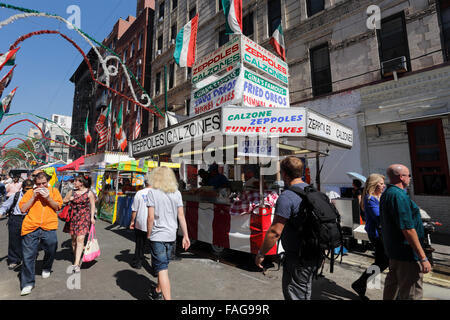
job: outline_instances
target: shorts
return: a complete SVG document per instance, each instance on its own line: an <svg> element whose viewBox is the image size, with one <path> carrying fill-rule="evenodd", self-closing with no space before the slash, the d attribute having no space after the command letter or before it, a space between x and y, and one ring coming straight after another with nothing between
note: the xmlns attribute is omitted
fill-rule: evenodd
<svg viewBox="0 0 450 320"><path fill-rule="evenodd" d="M167 270L172 254L174 248L175 242L163 242L151 241L150 244L151 253L152 261L152 267L154 272L157 273L160 271Z"/></svg>

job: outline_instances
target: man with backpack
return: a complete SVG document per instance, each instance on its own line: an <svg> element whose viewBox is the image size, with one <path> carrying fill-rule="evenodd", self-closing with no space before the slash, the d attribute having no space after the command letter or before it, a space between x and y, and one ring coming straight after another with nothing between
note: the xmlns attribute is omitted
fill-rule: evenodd
<svg viewBox="0 0 450 320"><path fill-rule="evenodd" d="M264 256L276 243L280 239L285 252L283 266L282 287L284 298L288 300L310 300L313 279L324 260L326 248L331 254L330 272L332 268L334 257L334 249L342 243L342 236L339 225L339 215L337 211L324 194L315 190L302 180L303 170L303 162L298 158L291 156L281 161L280 166L281 175L287 188L277 200L273 222L266 234L264 241L255 259L256 265L263 269L262 264ZM328 230L326 236L324 233L324 229Z"/></svg>
<svg viewBox="0 0 450 320"><path fill-rule="evenodd" d="M22 222L27 213L22 213L19 207L19 202L22 198L24 193L33 188L34 181L29 180L25 180L22 184L22 189L14 194L5 201L0 208L0 216L7 215L9 216L8 227L9 236L8 243L8 269L12 270L18 267L22 262L22 241L21 234Z"/></svg>

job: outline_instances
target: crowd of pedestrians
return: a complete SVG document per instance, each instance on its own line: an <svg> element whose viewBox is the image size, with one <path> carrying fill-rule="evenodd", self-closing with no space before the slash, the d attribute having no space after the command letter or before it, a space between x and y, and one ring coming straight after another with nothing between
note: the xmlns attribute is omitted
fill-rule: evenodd
<svg viewBox="0 0 450 320"><path fill-rule="evenodd" d="M30 294L35 284L35 264L39 248L45 251L42 278L50 277L57 247L58 213L64 205L70 206L71 218L64 226L63 232L70 233L73 253L72 272L79 273L87 234L95 223L97 197L91 190L91 180L89 176L77 175L73 182L73 189L65 191L64 201L58 189L49 184L50 176L42 171L35 171L31 177L21 182L16 176L7 181L3 180L0 190L6 196L0 208L0 216L9 215L8 269L12 270L22 266L20 277L21 295ZM365 219L365 228L375 251L375 262L351 286L362 299L368 299L365 295L368 281L374 266L381 272L389 268L384 287L383 299L421 299L423 295L422 285L424 273L430 272L431 268L421 244L424 234L419 208L409 197L406 191L411 178L408 168L396 163L387 169L389 184L385 185L385 176L371 173L358 197ZM183 203L176 176L171 168L161 167L152 170L145 181L145 187L136 193L131 209L132 213L130 228L135 232L136 244L132 267L140 269L144 260L144 246L149 238L152 269L158 280L156 287L150 288L149 296L153 299L171 300L171 289L168 268L174 252L178 228L182 234L182 246L185 251L191 247L183 207ZM306 300L311 298L312 283L319 267L315 257L309 253L301 250L297 229L289 222L301 212L302 198L292 191L291 187L304 188L308 186L302 179L303 163L297 157L287 157L280 164L280 172L286 187L276 203L273 222L266 234L263 244L255 258L256 265L262 268L265 256L280 239L284 249L282 289L285 300ZM362 185L357 185L355 189L361 189Z"/></svg>

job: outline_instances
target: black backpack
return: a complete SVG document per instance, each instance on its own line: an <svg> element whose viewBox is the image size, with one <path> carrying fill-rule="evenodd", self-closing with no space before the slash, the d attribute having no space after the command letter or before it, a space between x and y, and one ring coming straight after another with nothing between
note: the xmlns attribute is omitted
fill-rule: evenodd
<svg viewBox="0 0 450 320"><path fill-rule="evenodd" d="M290 218L288 223L298 232L300 239L300 250L299 254L301 258L311 260L316 259L318 269L325 258L330 258L330 273L332 273L335 259L335 248L340 247L340 251L337 257L340 255L342 261L343 247L343 235L340 224L340 215L336 208L330 201L327 195L310 186L303 188L292 186L287 189L294 192L302 198L302 200L298 214L294 217Z"/></svg>

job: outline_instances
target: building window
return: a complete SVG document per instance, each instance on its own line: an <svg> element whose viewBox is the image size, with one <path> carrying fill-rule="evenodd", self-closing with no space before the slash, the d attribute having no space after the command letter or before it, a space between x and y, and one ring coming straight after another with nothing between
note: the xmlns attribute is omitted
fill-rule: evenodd
<svg viewBox="0 0 450 320"><path fill-rule="evenodd" d="M138 50L141 50L142 49L143 41L143 35L142 31L139 35L138 42Z"/></svg>
<svg viewBox="0 0 450 320"><path fill-rule="evenodd" d="M169 67L169 87L168 85L169 89L170 89L174 87L175 73L175 67L174 63L171 63Z"/></svg>
<svg viewBox="0 0 450 320"><path fill-rule="evenodd" d="M252 12L248 14L243 18L243 34L248 37L250 38L253 36L254 32L254 21L253 23L254 17L253 12Z"/></svg>
<svg viewBox="0 0 450 320"><path fill-rule="evenodd" d="M191 20L195 17L196 13L196 7L193 7L189 12L189 20Z"/></svg>
<svg viewBox="0 0 450 320"><path fill-rule="evenodd" d="M313 95L315 96L332 92L332 84L330 62L329 55L328 44L326 44L321 46L311 49L310 53L311 61L312 79L312 83Z"/></svg>
<svg viewBox="0 0 450 320"><path fill-rule="evenodd" d="M135 49L135 45L134 40L131 45L130 56L130 58L132 58L134 54Z"/></svg>
<svg viewBox="0 0 450 320"><path fill-rule="evenodd" d="M175 42L177 35L177 26L175 23L171 28L171 40L174 40Z"/></svg>
<svg viewBox="0 0 450 320"><path fill-rule="evenodd" d="M161 50L162 52L162 36L161 34L158 38L158 50Z"/></svg>
<svg viewBox="0 0 450 320"><path fill-rule="evenodd" d="M159 129L158 117L155 115L154 114L153 123L153 132L157 132Z"/></svg>
<svg viewBox="0 0 450 320"><path fill-rule="evenodd" d="M190 113L190 99L186 99L188 100L185 100L186 108L186 115L188 115L189 117Z"/></svg>
<svg viewBox="0 0 450 320"><path fill-rule="evenodd" d="M126 108L126 114L129 114L130 112L130 101L127 101Z"/></svg>
<svg viewBox="0 0 450 320"><path fill-rule="evenodd" d="M324 10L324 0L307 0L307 12L309 18L319 12Z"/></svg>
<svg viewBox="0 0 450 320"><path fill-rule="evenodd" d="M445 140L441 119L430 120L410 123L407 124L410 149L410 154L412 166L412 180L414 183L414 190L415 194L432 195L449 195L450 180Z"/></svg>
<svg viewBox="0 0 450 320"><path fill-rule="evenodd" d="M128 51L127 48L124 52L123 57L123 63L126 63Z"/></svg>
<svg viewBox="0 0 450 320"><path fill-rule="evenodd" d="M269 0L268 3L268 17L269 37L271 36L280 23L281 21L281 1L279 0Z"/></svg>
<svg viewBox="0 0 450 320"><path fill-rule="evenodd" d="M185 68L187 69L187 74L186 76L188 80L191 79L192 73L192 68L190 67Z"/></svg>
<svg viewBox="0 0 450 320"><path fill-rule="evenodd" d="M178 4L178 0L172 0L172 10L176 9Z"/></svg>
<svg viewBox="0 0 450 320"><path fill-rule="evenodd" d="M444 56L447 61L450 61L450 0L439 0L440 6L439 5L440 10L440 14L442 30L443 40L443 46Z"/></svg>
<svg viewBox="0 0 450 320"><path fill-rule="evenodd" d="M142 67L141 65L137 65L136 76L138 81L141 82L142 80Z"/></svg>
<svg viewBox="0 0 450 320"><path fill-rule="evenodd" d="M404 57L406 58L407 66L408 70L411 70L409 55L409 51L407 38L406 27L403 12L390 17L386 18L381 21L381 30L377 30L379 45L379 51L380 59L381 63L397 58Z"/></svg>
<svg viewBox="0 0 450 320"><path fill-rule="evenodd" d="M223 7L222 0L218 0L218 8L219 12L223 10Z"/></svg>
<svg viewBox="0 0 450 320"><path fill-rule="evenodd" d="M225 44L229 41L229 35L226 34L226 30L223 30L219 32L219 47L223 46Z"/></svg>
<svg viewBox="0 0 450 320"><path fill-rule="evenodd" d="M160 72L156 74L155 85L155 96L158 96L160 94L161 82L161 72Z"/></svg>
<svg viewBox="0 0 450 320"><path fill-rule="evenodd" d="M164 18L164 7L165 3L163 2L161 2L159 6L159 21L162 21Z"/></svg>

